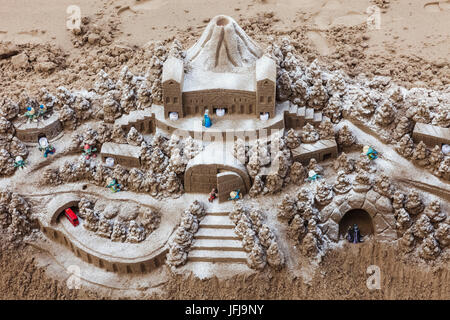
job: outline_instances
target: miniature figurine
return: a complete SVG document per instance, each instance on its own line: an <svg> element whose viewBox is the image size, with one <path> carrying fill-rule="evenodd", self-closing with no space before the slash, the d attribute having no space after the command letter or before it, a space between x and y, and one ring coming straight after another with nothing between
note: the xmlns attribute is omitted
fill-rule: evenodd
<svg viewBox="0 0 450 320"><path fill-rule="evenodd" d="M204 118L202 122L202 125L206 127L207 128L211 127L212 123L210 118L208 114L209 110L207 108L205 111Z"/></svg>
<svg viewBox="0 0 450 320"><path fill-rule="evenodd" d="M89 160L92 156L92 158L96 158L97 155L95 153L97 150L97 148L90 146L92 145L86 144L85 143L83 150L83 155L85 156L86 160Z"/></svg>
<svg viewBox="0 0 450 320"><path fill-rule="evenodd" d="M310 181L314 181L320 178L321 176L317 174L314 170L309 170L308 175L308 180Z"/></svg>
<svg viewBox="0 0 450 320"><path fill-rule="evenodd" d="M176 112L170 112L169 115L169 119L173 121L174 121L178 120L179 116L178 118L178 113Z"/></svg>
<svg viewBox="0 0 450 320"><path fill-rule="evenodd" d="M36 119L38 115L36 113L34 108L32 107L27 107L27 111L25 112L24 116L28 118L28 122L32 121L36 122L38 120Z"/></svg>
<svg viewBox="0 0 450 320"><path fill-rule="evenodd" d="M362 236L359 229L357 224L354 224L353 227L349 226L347 234L347 240L352 243L358 243L363 242L362 240Z"/></svg>
<svg viewBox="0 0 450 320"><path fill-rule="evenodd" d="M221 108L217 108L219 109L216 109L216 115L219 117L221 117L225 115L225 109Z"/></svg>
<svg viewBox="0 0 450 320"><path fill-rule="evenodd" d="M364 146L363 149L363 153L367 155L370 160L374 160L378 158L378 152L371 147L369 146Z"/></svg>
<svg viewBox="0 0 450 320"><path fill-rule="evenodd" d="M115 158L107 157L105 161L106 166L109 167L114 167L115 162L114 159Z"/></svg>
<svg viewBox="0 0 450 320"><path fill-rule="evenodd" d="M450 145L446 144L443 144L442 147L442 153L445 155L450 155Z"/></svg>
<svg viewBox="0 0 450 320"><path fill-rule="evenodd" d="M238 190L232 191L230 192L230 196L229 200L237 200L241 198L240 195L240 189L236 189Z"/></svg>
<svg viewBox="0 0 450 320"><path fill-rule="evenodd" d="M117 183L116 179L109 178L111 179L107 180L109 181L108 185L106 187L110 189L111 191L115 193L121 191L121 189L119 188L122 186L118 183Z"/></svg>
<svg viewBox="0 0 450 320"><path fill-rule="evenodd" d="M213 188L209 195L209 199L208 200L209 202L213 202L213 201L217 196L217 189L215 188Z"/></svg>
<svg viewBox="0 0 450 320"><path fill-rule="evenodd" d="M48 154L49 154L53 155L55 152L56 151L54 147L49 144L47 138L43 137L39 139L39 150L44 153L44 158L47 158Z"/></svg>
<svg viewBox="0 0 450 320"><path fill-rule="evenodd" d="M42 103L39 107L39 108L38 112L37 117L43 116L46 113L47 109L45 105L43 104Z"/></svg>
<svg viewBox="0 0 450 320"><path fill-rule="evenodd" d="M25 160L20 156L18 156L15 158L14 167L16 168L20 168L18 169L23 170L25 167L26 169L26 164Z"/></svg>

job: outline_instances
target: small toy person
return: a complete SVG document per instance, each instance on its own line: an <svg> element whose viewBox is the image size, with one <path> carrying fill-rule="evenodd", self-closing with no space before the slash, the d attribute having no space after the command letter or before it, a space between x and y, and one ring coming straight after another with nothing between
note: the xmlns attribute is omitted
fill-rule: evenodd
<svg viewBox="0 0 450 320"><path fill-rule="evenodd" d="M209 202L213 202L213 201L217 196L217 192L216 188L213 188L209 195L209 199L208 200Z"/></svg>
<svg viewBox="0 0 450 320"><path fill-rule="evenodd" d="M367 155L371 161L378 158L378 152L371 147L369 146L364 146L363 149L363 153Z"/></svg>
<svg viewBox="0 0 450 320"><path fill-rule="evenodd" d="M320 174L319 176L314 170L310 170L308 174L308 180L310 181L314 181L320 178Z"/></svg>
<svg viewBox="0 0 450 320"><path fill-rule="evenodd" d="M28 118L28 122L32 121L36 122L37 120L36 121L37 114L36 116L35 109L32 107L27 107L27 110L24 115Z"/></svg>
<svg viewBox="0 0 450 320"><path fill-rule="evenodd" d="M362 242L362 236L359 229L357 224L354 224L353 227L349 226L347 234L347 240L352 243L358 243Z"/></svg>
<svg viewBox="0 0 450 320"><path fill-rule="evenodd" d="M109 178L108 183L108 185L106 187L110 189L111 191L115 193L121 191L120 186L121 185L117 183L116 179Z"/></svg>
<svg viewBox="0 0 450 320"><path fill-rule="evenodd" d="M96 154L94 153L98 150L96 148L89 145L90 144L85 144L83 150L83 155L85 156L86 160L89 160L91 158L89 157L96 158Z"/></svg>
<svg viewBox="0 0 450 320"><path fill-rule="evenodd" d="M39 139L39 150L44 153L44 158L47 158L48 154L49 154L53 155L55 152L55 148L49 144L47 139L44 137L43 137Z"/></svg>
<svg viewBox="0 0 450 320"><path fill-rule="evenodd" d="M14 166L16 168L20 168L18 169L23 170L25 167L26 169L26 163L22 157L21 156L17 156L15 159Z"/></svg>
<svg viewBox="0 0 450 320"><path fill-rule="evenodd" d="M39 107L37 116L39 117L44 115L46 113L47 109L45 105L43 104L42 103Z"/></svg>
<svg viewBox="0 0 450 320"><path fill-rule="evenodd" d="M205 111L204 118L202 122L202 125L206 127L207 128L211 127L212 123L210 118L208 114L209 110L207 108Z"/></svg>
<svg viewBox="0 0 450 320"><path fill-rule="evenodd" d="M230 192L230 196L229 200L236 200L240 199L240 189L236 189L238 190L232 191Z"/></svg>

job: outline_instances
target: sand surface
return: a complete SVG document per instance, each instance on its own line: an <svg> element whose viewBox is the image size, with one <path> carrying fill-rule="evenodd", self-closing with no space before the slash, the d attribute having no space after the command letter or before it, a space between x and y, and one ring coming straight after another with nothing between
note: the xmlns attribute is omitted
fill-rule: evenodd
<svg viewBox="0 0 450 320"><path fill-rule="evenodd" d="M367 75L389 75L399 84L407 87L418 86L441 89L450 84L450 1L408 0L375 1L363 0L230 0L226 1L206 0L79 0L75 2L71 0L0 0L0 41L11 41L30 57L38 59L45 57L57 63L54 73L35 73L33 69L12 71L0 60L0 96L18 94L24 90L35 94L42 86L53 89L62 84L71 89L81 89L91 84L102 65L98 60L104 50L95 46L73 46L74 35L67 30L66 23L70 16L65 9L74 4L79 6L82 15L105 28L107 21L112 21L118 28L113 33L112 44L142 49L151 41L171 41L176 37L186 49L195 43L212 17L221 14L232 16L250 37L266 46L272 37L290 36L297 41L308 61L317 58L331 69L341 69L354 76L363 73ZM169 299L190 298L210 298L223 299L244 298L325 299L329 298L370 299L411 299L448 298L450 278L448 269L431 266L424 267L410 266L408 261L398 261L395 247L368 244L349 250L340 250L329 253L321 263L321 272L314 273L309 284L284 272L279 273L243 274L222 282L216 278L200 280L191 275L187 279L180 275L167 280L163 285L163 294L156 296ZM136 298L155 298L155 292L143 290L124 291L88 286L80 290L69 290L65 284L64 270L56 265L54 259L29 244L19 249L5 246L0 250L0 299L42 299L115 298L121 296ZM365 285L366 265L382 264L384 274L382 290L368 291ZM133 71L144 71L149 58L143 55L127 61ZM375 29L366 24L367 18L374 18ZM111 66L110 72L120 71L121 66ZM373 4L380 4L379 11L372 8ZM35 260L32 256L39 256L39 265Z"/></svg>

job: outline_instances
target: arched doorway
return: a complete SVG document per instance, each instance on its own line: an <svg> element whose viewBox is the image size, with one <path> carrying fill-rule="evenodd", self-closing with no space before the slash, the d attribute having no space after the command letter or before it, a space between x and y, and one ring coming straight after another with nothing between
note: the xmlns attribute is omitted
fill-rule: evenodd
<svg viewBox="0 0 450 320"><path fill-rule="evenodd" d="M372 219L369 213L362 209L353 209L345 213L339 223L339 233L340 237L345 237L347 233L349 227L357 224L363 236L371 235L374 233L374 229Z"/></svg>

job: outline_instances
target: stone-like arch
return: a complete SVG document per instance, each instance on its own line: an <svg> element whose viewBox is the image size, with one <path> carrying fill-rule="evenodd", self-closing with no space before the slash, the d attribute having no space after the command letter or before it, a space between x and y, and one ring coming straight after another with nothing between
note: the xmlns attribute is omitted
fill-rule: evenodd
<svg viewBox="0 0 450 320"><path fill-rule="evenodd" d="M251 182L246 167L230 154L224 151L222 144L215 144L211 143L207 148L188 163L184 177L184 187L186 192L209 193L213 187L217 187L217 175L224 172L233 172L240 176L243 182L244 189L240 191L245 194L251 189Z"/></svg>
<svg viewBox="0 0 450 320"><path fill-rule="evenodd" d="M353 224L357 224L363 236L372 235L374 232L373 220L368 212L362 209L351 209L343 216L339 223L339 234L341 237L346 235L349 227L353 226Z"/></svg>
<svg viewBox="0 0 450 320"><path fill-rule="evenodd" d="M397 240L397 233L395 229L395 225L396 221L394 215L394 210L390 199L372 190L365 192L356 192L353 190L346 194L335 196L332 202L320 211L320 222L323 223L324 232L332 241L339 241L339 224L346 213L352 210L359 209L363 210L369 214L373 223L373 229L376 240Z"/></svg>
<svg viewBox="0 0 450 320"><path fill-rule="evenodd" d="M81 199L78 195L69 193L70 194L61 194L54 197L49 203L47 207L47 216L45 221L48 226L55 224L58 217L63 210L70 207L77 206Z"/></svg>

